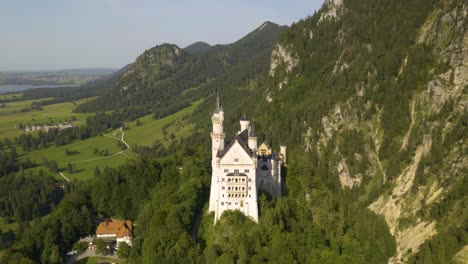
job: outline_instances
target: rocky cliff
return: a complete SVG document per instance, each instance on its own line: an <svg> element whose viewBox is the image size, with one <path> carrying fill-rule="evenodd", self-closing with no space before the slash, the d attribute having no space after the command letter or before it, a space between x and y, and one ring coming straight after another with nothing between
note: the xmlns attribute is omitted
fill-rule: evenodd
<svg viewBox="0 0 468 264"><path fill-rule="evenodd" d="M453 228L463 228L468 213L466 208L467 196L453 197L453 191L466 181L468 162L467 151L468 63L467 4L462 1L439 1L433 5L421 1L395 1L385 2L357 1L353 3L344 1L326 1L321 12L292 26L291 30L284 34L273 50L269 73L276 87L266 91L266 102L273 108L284 110L283 117L297 118L303 152L314 152L338 175L342 188L359 188L359 202L367 204L369 209L384 217L397 243L397 253L388 262L395 263L420 260L421 254L416 254L423 244L438 234ZM310 104L297 103L287 108L288 98L301 98Z"/></svg>

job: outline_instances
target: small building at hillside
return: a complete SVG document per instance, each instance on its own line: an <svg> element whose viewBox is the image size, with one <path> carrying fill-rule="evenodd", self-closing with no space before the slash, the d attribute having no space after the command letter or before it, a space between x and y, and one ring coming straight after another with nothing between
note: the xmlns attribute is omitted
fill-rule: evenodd
<svg viewBox="0 0 468 264"><path fill-rule="evenodd" d="M47 132L52 129L56 129L61 130L74 127L72 126L74 125L70 122L66 123L63 123L47 124L26 125L24 127L24 131L26 132L37 131L42 130Z"/></svg>
<svg viewBox="0 0 468 264"><path fill-rule="evenodd" d="M117 249L121 242L125 242L130 246L132 245L132 241L133 221L114 221L107 219L99 224L96 231L96 235L97 239L100 239L106 242L115 242Z"/></svg>
<svg viewBox="0 0 468 264"><path fill-rule="evenodd" d="M282 195L282 181L281 168L286 162L286 146L280 146L280 152L276 154L267 143L263 143L257 148L257 137L254 125L245 117L240 120L240 130L234 138L226 144L225 139L225 134L223 126L224 116L224 111L220 103L218 95L214 112L212 118L212 123L213 129L211 134L212 142L212 172L209 211L215 214L215 222L219 219L224 211L229 210L238 210L258 222L258 191L262 190L269 193L274 197Z"/></svg>

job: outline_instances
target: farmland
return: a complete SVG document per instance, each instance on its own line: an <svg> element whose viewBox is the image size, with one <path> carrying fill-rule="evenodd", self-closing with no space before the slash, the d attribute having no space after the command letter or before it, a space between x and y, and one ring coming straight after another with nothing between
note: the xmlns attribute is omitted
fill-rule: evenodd
<svg viewBox="0 0 468 264"><path fill-rule="evenodd" d="M174 140L178 140L189 135L193 131L194 127L186 119L202 101L197 101L190 106L164 118L154 120L151 114L143 117L138 120L138 125L136 120L128 123L125 130L118 129L104 134L82 140L76 140L69 144L60 146L50 143L47 148L40 148L36 150L26 151L18 148L18 152L22 161L28 159L39 166L25 170L25 173L42 171L52 175L59 180L65 177L70 180L85 180L93 177L97 167L101 172L105 167L113 168L125 163L127 159L137 156L128 149L122 149L122 145L117 143L123 139L129 146L137 145L144 146L151 146L155 141L159 141L166 145L170 144ZM70 106L66 102L61 104L51 105L48 110L53 109L61 113L55 113L54 118L58 120L60 118L65 119L72 115ZM59 173L50 173L46 164L44 164L45 159L56 161L58 165ZM6 115L11 123L15 122L12 116L17 115L21 118L27 119L19 114L27 114L12 111L10 115ZM87 116L84 114L73 115L78 117L82 120ZM17 127L11 134L16 135L21 132ZM3 125L8 122L2 120ZM68 169L71 163L72 170Z"/></svg>

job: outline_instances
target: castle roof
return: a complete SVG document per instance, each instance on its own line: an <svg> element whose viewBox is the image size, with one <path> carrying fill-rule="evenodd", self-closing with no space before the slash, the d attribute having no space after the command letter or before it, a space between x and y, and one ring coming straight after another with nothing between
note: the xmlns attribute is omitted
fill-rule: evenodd
<svg viewBox="0 0 468 264"><path fill-rule="evenodd" d="M249 121L249 119L245 113L241 118L240 120L243 121Z"/></svg>
<svg viewBox="0 0 468 264"><path fill-rule="evenodd" d="M245 130L238 134L235 138L231 140L227 146L225 147L223 151L218 152L218 157L223 157L237 141L240 145L246 152L249 156L252 156L253 154L252 150L249 148L248 143L248 129L245 129Z"/></svg>

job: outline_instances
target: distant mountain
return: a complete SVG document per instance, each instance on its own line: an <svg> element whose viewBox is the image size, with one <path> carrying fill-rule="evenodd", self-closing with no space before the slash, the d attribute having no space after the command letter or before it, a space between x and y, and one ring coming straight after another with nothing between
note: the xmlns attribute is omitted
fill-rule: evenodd
<svg viewBox="0 0 468 264"><path fill-rule="evenodd" d="M200 42L196 42L182 49L191 54L198 54L203 53L209 50L212 46L205 42L199 41Z"/></svg>
<svg viewBox="0 0 468 264"><path fill-rule="evenodd" d="M267 22L234 43L226 45L216 45L204 52L192 54L172 44L163 44L152 48L144 52L112 85L112 89L104 95L95 100L79 106L76 110L89 112L127 108L137 108L144 112L152 111L157 115L164 115L187 105L188 103L206 96L217 88L212 86L219 80L227 80L228 84L237 76L242 75L244 80L252 76L252 72L267 71L272 47L278 36L285 28L270 22Z"/></svg>

